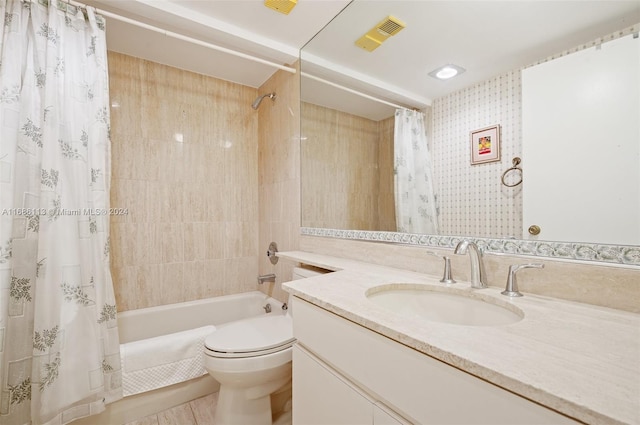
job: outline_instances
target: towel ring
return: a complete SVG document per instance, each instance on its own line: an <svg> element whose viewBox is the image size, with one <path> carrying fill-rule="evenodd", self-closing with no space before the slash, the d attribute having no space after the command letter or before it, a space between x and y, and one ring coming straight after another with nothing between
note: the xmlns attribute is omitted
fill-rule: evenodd
<svg viewBox="0 0 640 425"><path fill-rule="evenodd" d="M518 166L522 160L518 157L514 157L512 161L513 166L504 171L501 178L502 184L508 187L514 187L519 185L522 183L523 179L522 169ZM520 176L519 180L515 183L513 184L509 184L505 182L505 178L507 174L512 171L519 172Z"/></svg>

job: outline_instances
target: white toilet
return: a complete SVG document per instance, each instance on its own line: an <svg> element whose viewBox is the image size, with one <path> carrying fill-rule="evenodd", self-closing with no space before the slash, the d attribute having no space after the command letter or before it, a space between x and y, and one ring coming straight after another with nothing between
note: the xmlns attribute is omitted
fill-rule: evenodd
<svg viewBox="0 0 640 425"><path fill-rule="evenodd" d="M284 314L278 311L225 324L221 326L205 340L205 367L209 374L221 384L215 416L216 425L272 425L271 395L291 385L292 367L292 346L294 342L291 309ZM313 270L294 268L293 279L298 279L315 276L322 273Z"/></svg>

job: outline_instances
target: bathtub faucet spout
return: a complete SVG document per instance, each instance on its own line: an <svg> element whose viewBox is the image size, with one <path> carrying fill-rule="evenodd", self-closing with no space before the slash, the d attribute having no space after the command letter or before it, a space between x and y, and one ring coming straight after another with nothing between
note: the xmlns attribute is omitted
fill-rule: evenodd
<svg viewBox="0 0 640 425"><path fill-rule="evenodd" d="M275 282L276 277L275 274L268 274L264 275L261 275L257 277L258 284L262 284L266 281L273 282Z"/></svg>

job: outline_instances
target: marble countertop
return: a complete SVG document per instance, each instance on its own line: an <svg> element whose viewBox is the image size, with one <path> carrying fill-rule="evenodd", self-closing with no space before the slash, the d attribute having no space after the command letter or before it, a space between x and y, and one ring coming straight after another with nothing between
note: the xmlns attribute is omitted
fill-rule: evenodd
<svg viewBox="0 0 640 425"><path fill-rule="evenodd" d="M468 281L444 286L438 277L346 259L299 251L278 252L279 257L335 271L321 276L284 283L282 287L294 295L408 346L529 399L587 423L640 424L640 315L622 311L527 294L523 297L511 299L500 294L501 289L492 287L479 290L470 289ZM497 303L511 303L525 314L520 322L499 326L462 326L404 317L376 305L367 299L365 293L369 288L392 283L415 283L464 291L473 297L495 297Z"/></svg>

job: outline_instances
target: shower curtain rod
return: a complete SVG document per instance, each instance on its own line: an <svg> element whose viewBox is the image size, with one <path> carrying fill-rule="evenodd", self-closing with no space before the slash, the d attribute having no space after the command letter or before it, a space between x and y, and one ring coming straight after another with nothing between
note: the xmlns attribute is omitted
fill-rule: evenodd
<svg viewBox="0 0 640 425"><path fill-rule="evenodd" d="M386 101L364 93L355 90L312 75L305 72L301 72L300 75L317 81L348 92L367 99L396 108L401 109L412 110L412 109L399 105Z"/></svg>
<svg viewBox="0 0 640 425"><path fill-rule="evenodd" d="M279 64L240 52L200 40L160 28L129 18L110 12L98 8L94 8L97 13L104 16L133 25L142 28L156 32L172 38L178 39L184 41L214 50L218 51L266 65L295 74L297 69ZM66 0L66 2L75 6L87 9L87 5L71 0Z"/></svg>

